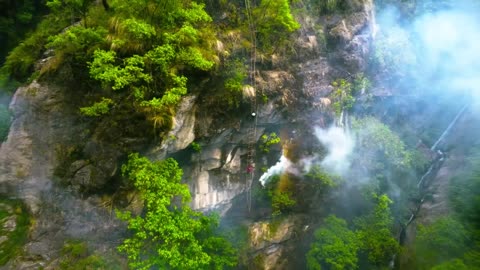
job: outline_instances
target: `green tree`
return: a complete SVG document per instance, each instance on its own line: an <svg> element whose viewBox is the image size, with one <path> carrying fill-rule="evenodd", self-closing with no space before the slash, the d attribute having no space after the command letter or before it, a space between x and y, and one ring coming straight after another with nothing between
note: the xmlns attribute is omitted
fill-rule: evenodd
<svg viewBox="0 0 480 270"><path fill-rule="evenodd" d="M296 30L300 27L299 23L295 21L291 12L289 2L288 0L261 0L260 5L253 10L253 15L255 22L257 37L260 46L264 52L271 53L281 46L283 46L288 39L288 35Z"/></svg>
<svg viewBox="0 0 480 270"><path fill-rule="evenodd" d="M86 62L89 61L96 49L100 48L106 44L106 40L107 30L102 27L93 27L87 28L76 25L70 27L62 33L48 38L48 42L45 46L45 48L55 50L55 56L56 64L59 64L63 61L71 59L74 64L86 66ZM48 67L52 70L58 67L58 65L54 67L50 66Z"/></svg>
<svg viewBox="0 0 480 270"><path fill-rule="evenodd" d="M358 269L358 261L357 252L359 248L359 243L354 232L348 229L346 221L333 215L331 215L325 219L323 227L315 231L315 239L307 255L307 263L308 269L319 270L324 266L328 269L337 270Z"/></svg>
<svg viewBox="0 0 480 270"><path fill-rule="evenodd" d="M354 104L355 100L352 93L352 84L344 79L338 79L333 82L332 85L334 87L334 91L331 94L331 99L332 97L334 111L337 116L339 116L343 110L348 110L352 108Z"/></svg>
<svg viewBox="0 0 480 270"><path fill-rule="evenodd" d="M112 9L116 11L110 22L110 31L107 37L110 49L97 49L93 54L93 60L89 65L89 72L91 77L101 82L104 88L108 89L119 90L124 93L109 92L107 98L114 99L113 94L122 98L117 103L129 104L131 109L145 114L155 127L163 127L168 129L171 121L167 120L173 116L175 107L181 99L187 92L188 77L183 74L211 70L215 64L215 57L210 45L209 40L216 40L212 34L212 19L205 11L203 5L190 1L165 1L111 1Z"/></svg>
<svg viewBox="0 0 480 270"><path fill-rule="evenodd" d="M269 153L270 151L270 147L273 145L280 144L281 140L275 132L273 132L269 134L264 134L261 136L262 144L260 145L260 149L265 153Z"/></svg>
<svg viewBox="0 0 480 270"><path fill-rule="evenodd" d="M360 249L362 253L366 254L369 262L376 266L384 266L388 264L395 254L399 253L399 245L395 238L392 235L391 231L393 224L393 218L390 211L390 205L392 202L387 195L376 196L377 203L372 212L361 218L357 219L355 223L357 228L356 233L360 243Z"/></svg>
<svg viewBox="0 0 480 270"><path fill-rule="evenodd" d="M352 122L352 126L357 136L357 144L362 155L362 161L375 163L380 162L391 164L396 168L410 168L412 159L411 154L407 149L403 141L387 126L374 117L366 117L359 119L355 119ZM372 168L375 166L370 166L368 167Z"/></svg>
<svg viewBox="0 0 480 270"><path fill-rule="evenodd" d="M199 212L193 211L188 205L191 199L188 187L181 183L182 171L174 159L168 159L158 162L150 162L146 157L141 157L137 154L131 154L126 165L122 167L123 174L129 178L141 194L144 201L144 214L140 216L132 216L130 212L119 212L118 216L122 219L128 221L128 228L134 233L122 243L119 249L127 254L130 266L134 269L149 269L155 266L164 269L221 269L225 266L234 266L236 262L235 251L225 239L215 235L214 231L218 224L218 218L214 216L206 216Z"/></svg>
<svg viewBox="0 0 480 270"><path fill-rule="evenodd" d="M415 248L417 260L417 269L429 269L438 264L443 263L450 259L461 257L467 249L466 243L469 236L468 232L460 222L451 217L442 217L429 226L419 226L419 228L415 243Z"/></svg>

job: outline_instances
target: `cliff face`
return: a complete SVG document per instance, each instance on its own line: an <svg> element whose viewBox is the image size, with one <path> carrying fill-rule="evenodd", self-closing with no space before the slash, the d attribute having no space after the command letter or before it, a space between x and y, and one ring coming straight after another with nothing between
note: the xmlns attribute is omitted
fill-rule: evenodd
<svg viewBox="0 0 480 270"><path fill-rule="evenodd" d="M241 112L237 118L229 119L227 123L218 123L215 115L209 114L209 109L202 105L201 101L192 96L184 99L178 110L174 127L164 144L148 151L154 159L159 159L168 155L185 157L188 162L184 167L185 177L190 184L193 197L193 208L206 210L215 208L228 209L232 199L246 190L247 165L246 156L250 142L249 130L255 120L257 125L255 145L259 142L260 136L266 132L291 130L302 126L311 127L311 121L321 122L323 117L329 118L324 102L326 97L332 92L331 82L336 79L350 76L365 70L373 28L374 15L372 1L351 1L349 9L353 11L347 15L320 19L304 14L299 20L302 24L300 34L295 41L295 46L298 50L298 55L288 63L286 67L275 67L271 70L262 69L256 74L257 94L265 93L272 97L267 100L259 103L255 119L250 114L255 110ZM256 174L258 178L261 173L260 168L272 165L271 160L277 161L280 153L277 148L269 157L258 152L256 156ZM185 148L197 138L203 147L200 153L186 153ZM323 26L321 32L317 31L319 25ZM329 50L324 50L321 46L327 46ZM308 137L308 132L301 133Z"/></svg>
<svg viewBox="0 0 480 270"><path fill-rule="evenodd" d="M69 89L53 84L32 82L29 86L18 88L10 105L14 118L7 141L3 143L0 149L0 185L2 193L12 198L19 198L26 204L33 220L32 228L27 243L23 249L23 255L14 262L6 265L4 269L37 269L48 265L58 256L65 239L78 238L90 241L99 247L112 245L111 241L117 239L123 231L123 226L112 217L112 213L106 208L101 206L98 196L84 198L73 192L72 188L63 186L55 176L53 171L61 165L59 159L64 151L72 151L67 148L80 140L87 140L84 136L86 126L79 121L76 107L69 106L74 102L68 95Z"/></svg>
<svg viewBox="0 0 480 270"><path fill-rule="evenodd" d="M247 155L249 144L258 146L260 136L266 132L279 132L283 140L300 141L312 136L312 124L323 126L332 120L327 96L333 91L331 82L338 78L344 78L364 70L373 32L373 5L371 0L348 1L350 13L321 19L304 14L299 17L302 27L295 43L298 53L287 65L275 66L270 70L263 69L256 72L257 93L268 93L270 98L259 105L256 112L257 122L256 138L253 143L249 134L252 127L251 109L247 109L227 119L221 118L203 104L202 98L194 95L186 96L178 107L173 128L162 143L157 145L149 143L145 154L154 160L173 157L179 161L184 171L184 181L189 184L193 199L192 207L201 211L216 210L225 215L238 215L251 224L250 234L252 252L263 259L255 266L261 269L293 269L298 261L281 259L301 243L302 235L308 231L308 219L301 215L290 217L279 225L279 229L272 235L265 227L268 221L251 222L266 217L260 209L247 210L245 195L250 188L247 179ZM24 200L35 222L21 256L6 266L21 269L54 268L64 240L72 238L84 240L100 251L116 246L126 228L114 217L112 199L135 202L129 193L116 193L107 201L97 192L117 184L118 167L126 154L118 146L118 141L113 144L98 138L90 131L97 128L79 116L74 88L57 82L34 82L18 89L10 105L14 119L7 141L0 147L0 193ZM274 147L268 156L257 151L255 158L255 182L260 176L262 167L271 166L280 156L281 149ZM195 151L189 146L194 141L200 143L201 151ZM116 138L130 145L136 144L127 138ZM132 209L141 209L141 205L130 205Z"/></svg>

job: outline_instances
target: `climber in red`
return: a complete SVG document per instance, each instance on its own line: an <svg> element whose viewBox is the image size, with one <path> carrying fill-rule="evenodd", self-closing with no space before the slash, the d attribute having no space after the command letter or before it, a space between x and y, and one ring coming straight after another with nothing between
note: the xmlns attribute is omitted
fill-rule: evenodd
<svg viewBox="0 0 480 270"><path fill-rule="evenodd" d="M254 169L254 166L251 164L250 163L247 167L246 171L248 172L246 173L252 173Z"/></svg>

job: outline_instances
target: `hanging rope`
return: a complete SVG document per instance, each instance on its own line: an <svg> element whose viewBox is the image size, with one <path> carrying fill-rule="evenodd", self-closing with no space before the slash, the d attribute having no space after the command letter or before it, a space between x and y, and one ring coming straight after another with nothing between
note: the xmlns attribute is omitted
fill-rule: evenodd
<svg viewBox="0 0 480 270"><path fill-rule="evenodd" d="M255 170L254 166L257 126L257 99L256 82L255 78L256 74L256 38L255 25L253 19L252 10L250 0L245 0L245 5L246 9L247 19L249 27L251 46L252 46L249 65L249 78L250 84L253 88L253 96L250 97L251 108L252 112L253 120L248 130L247 134L248 138L247 161L247 177L246 181L247 191L247 202L248 210L251 211L251 189L254 177Z"/></svg>

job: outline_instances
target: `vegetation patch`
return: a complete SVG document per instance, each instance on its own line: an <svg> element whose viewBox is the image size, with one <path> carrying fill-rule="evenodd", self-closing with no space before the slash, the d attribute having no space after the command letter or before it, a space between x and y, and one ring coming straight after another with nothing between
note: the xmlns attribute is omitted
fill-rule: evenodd
<svg viewBox="0 0 480 270"><path fill-rule="evenodd" d="M217 215L205 215L190 208L189 204L191 197L188 187L180 182L183 173L176 161L170 158L159 162L150 162L146 157L141 157L137 154L130 154L127 164L122 167L123 174L130 179L137 190L141 193L145 206L144 215L133 216L131 212L118 212L118 217L128 222L128 227L132 234L129 238L125 239L119 250L127 255L130 267L134 269L148 269L155 267L174 269L219 269L236 265L237 261L236 252L228 241L216 233L219 221Z"/></svg>
<svg viewBox="0 0 480 270"><path fill-rule="evenodd" d="M293 178L296 177L287 173L284 173L280 175L273 175L270 179L266 184L265 189L267 195L270 200L272 209L272 215L275 216L285 213L291 210L297 203L294 197L295 189L295 184Z"/></svg>
<svg viewBox="0 0 480 270"><path fill-rule="evenodd" d="M346 221L333 215L326 218L322 227L315 231L315 238L307 255L307 263L308 269L316 270L323 269L358 269L361 264L367 269L385 269L381 266L388 264L394 255L399 252L399 246L392 234L393 224L393 218L389 207L392 202L385 194L380 196L375 196L376 205L369 213L356 219L354 223L354 229L350 229Z"/></svg>
<svg viewBox="0 0 480 270"><path fill-rule="evenodd" d="M115 255L109 256L109 259L97 253L93 252L88 248L87 243L77 240L67 240L64 245L61 251L61 258L59 264L59 269L64 270L71 270L100 269L111 270L124 269L120 260Z"/></svg>
<svg viewBox="0 0 480 270"><path fill-rule="evenodd" d="M280 144L281 140L275 132L273 132L269 134L263 134L260 139L261 139L261 143L260 148L264 153L269 153L270 151L271 146Z"/></svg>
<svg viewBox="0 0 480 270"><path fill-rule="evenodd" d="M0 266L6 264L11 259L15 257L21 253L21 248L27 239L30 226L30 218L24 205L19 201L0 198Z"/></svg>

